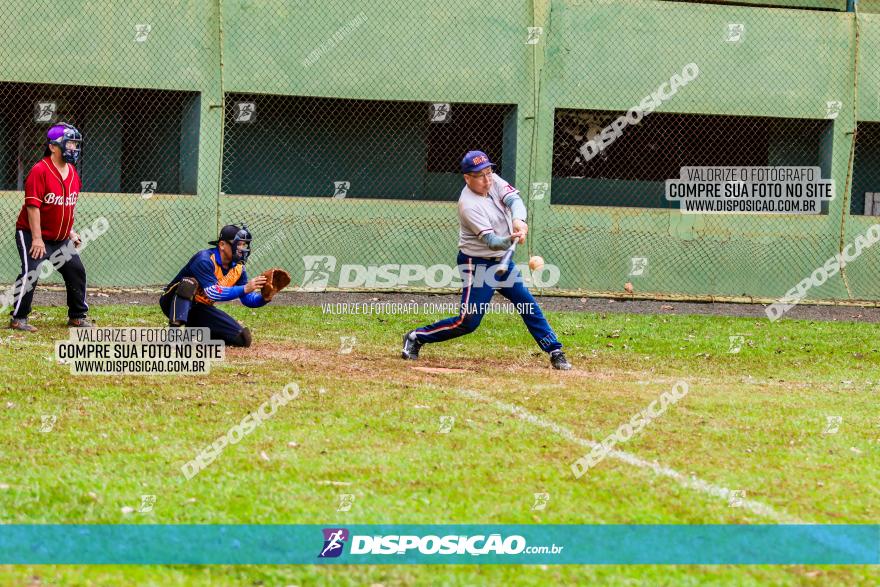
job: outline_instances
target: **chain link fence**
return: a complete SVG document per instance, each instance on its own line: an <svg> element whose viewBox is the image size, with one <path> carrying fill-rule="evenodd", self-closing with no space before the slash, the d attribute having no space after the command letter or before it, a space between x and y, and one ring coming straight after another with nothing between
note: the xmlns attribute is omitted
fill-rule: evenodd
<svg viewBox="0 0 880 587"><path fill-rule="evenodd" d="M47 128L61 119L78 127L84 136L77 228L105 216L110 228L83 253L91 285L124 286L162 285L226 223L247 223L254 235L252 270L285 266L302 285L315 258L330 273L329 288L344 266L455 265L458 234L456 202L463 185L458 162L469 149L484 150L497 165L497 173L520 189L529 211L530 236L517 261L536 253L560 268L559 281L546 292L622 292L625 283L646 297L775 298L781 296L872 225L880 210L880 105L874 97L880 84L880 21L869 1L862 13L846 12L845 1L776 1L772 6L658 1L504 0L491 6L418 0L406 6L360 1L345 3L230 0L210 3L151 0L134 6L95 1L67 16L63 32L48 32L38 15L54 10L50 3L10 0L0 18L0 212L10 223L6 239L0 239L0 282L13 282L19 268L12 232L28 170L41 157ZM812 214L684 214L666 195L666 181L679 178L682 167L812 166L835 185L836 196ZM870 249L807 295L814 299L876 299L880 252ZM427 279L406 286L434 288Z"/></svg>
<svg viewBox="0 0 880 587"><path fill-rule="evenodd" d="M0 240L0 282L12 283L19 272L13 227L23 202L23 185L30 169L44 154L46 131L60 120L74 125L84 134L83 154L78 168L83 186L77 202L75 229L81 232L103 217L109 228L82 251L89 285L139 286L165 284L192 254L216 233L219 156L222 151L221 124L213 122L212 104L222 104L218 71L219 9L206 3L149 2L138 5L88 1L66 11L58 26L45 27L45 15L58 13L58 5L42 0L30 2L4 2L0 23L0 214L6 221L6 237ZM41 282L60 282L58 273Z"/></svg>

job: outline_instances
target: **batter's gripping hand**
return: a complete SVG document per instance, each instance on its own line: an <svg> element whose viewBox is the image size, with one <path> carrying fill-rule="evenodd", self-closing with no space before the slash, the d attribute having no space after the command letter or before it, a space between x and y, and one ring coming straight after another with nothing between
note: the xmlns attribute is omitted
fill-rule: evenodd
<svg viewBox="0 0 880 587"><path fill-rule="evenodd" d="M262 274L266 279L266 283L261 290L261 294L264 300L269 301L273 298L275 294L282 290L290 284L291 280L289 273L283 269L277 268L265 270Z"/></svg>

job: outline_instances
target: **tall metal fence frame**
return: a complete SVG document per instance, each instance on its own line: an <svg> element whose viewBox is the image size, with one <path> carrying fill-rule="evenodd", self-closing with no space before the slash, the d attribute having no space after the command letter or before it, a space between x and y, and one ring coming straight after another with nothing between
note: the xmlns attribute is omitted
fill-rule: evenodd
<svg viewBox="0 0 880 587"><path fill-rule="evenodd" d="M506 152L516 170L515 181L529 210L529 246L518 253L518 261L537 253L561 267L561 284L541 293L571 295L619 295L625 282L632 282L638 298L763 301L781 296L873 224L871 216L852 215L850 202L860 123L880 121L880 106L860 101L860 94L880 88L880 66L872 57L880 47L880 14L842 11L840 0L814 1L815 7L767 7L640 0L613 3L609 0L511 0L496 10L514 9L509 21L497 17L493 31L517 36L524 60L511 66L504 76L521 81L504 102L516 105L515 153ZM663 23L739 20L754 35L773 35L773 26L762 27L760 19L797 18L817 36L827 35L829 57L848 56L833 75L850 85L833 120L833 152L828 162L838 191L826 214L817 217L691 216L672 209L554 204L553 149L556 110L585 107L572 101L570 55L586 50L578 26L586 22L614 22L619 17L619 35L635 29L661 31ZM339 262L453 264L458 223L453 201L347 199L235 194L223 193L229 171L227 147L237 131L229 120L232 95L287 95L369 100L354 90L369 83L367 72L357 83L301 77L285 83L284 57L271 52L274 44L253 39L274 34L301 19L305 24L317 22L316 8L310 5L303 16L279 2L258 3L238 0L185 3L179 14L203 25L180 50L191 50L196 67L175 66L187 83L163 87L157 77L142 84L128 79L128 87L196 90L199 110L197 188L191 197L158 192L150 197L123 199L104 194L83 194L81 216L86 223L101 214L120 226L115 236L97 241L84 256L92 284L121 287L162 285L186 259L228 222L249 221L258 238L255 248L261 263L290 268L296 284L303 282L303 255L330 255ZM391 16L370 13L394 8L366 3L334 8L343 13L321 45L298 40L296 59L308 70L311 57L345 66L342 45L358 43L358 28L373 21L390 22ZM812 301L879 300L880 252L868 249L860 259L808 293ZM57 66L35 75L22 75L23 67L3 67L18 55L6 45L0 46L0 82L60 83ZM11 238L1 242L3 275L0 282L11 282L18 267ZM5 217L14 216L21 204L20 190L0 191L0 205ZM417 100L405 90L388 99L419 102L444 99L441 90ZM136 22L141 16L134 7L114 19ZM416 3L412 20L431 13L429 4ZM259 74L246 72L249 63L263 73L261 87L247 84ZM314 91L288 95L277 88L308 86ZM482 97L476 92L445 98L452 103ZM634 272L634 259L646 259L648 272ZM588 49L609 50L610 35ZM153 19L161 16L161 0L150 3ZM437 81L434 90L452 87L454 80ZM144 57L133 71L156 66ZM671 52L685 56L687 50L670 42ZM640 10L651 11L651 18L633 17ZM350 63L355 79L363 63ZM126 53L114 67L125 69ZM471 49L478 55L484 46L477 42ZM445 12L436 17L459 23ZM115 71L115 79L124 79L125 71ZM468 17L481 12L462 8ZM521 17L522 30L511 24ZM264 30L276 20L279 28Z"/></svg>

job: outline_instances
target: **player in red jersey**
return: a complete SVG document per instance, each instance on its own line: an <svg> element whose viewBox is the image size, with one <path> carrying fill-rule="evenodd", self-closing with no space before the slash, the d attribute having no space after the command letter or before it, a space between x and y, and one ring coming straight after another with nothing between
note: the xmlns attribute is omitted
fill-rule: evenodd
<svg viewBox="0 0 880 587"><path fill-rule="evenodd" d="M22 272L15 285L10 328L29 332L37 330L27 320L41 264L55 252L64 249L64 262L57 267L66 285L69 326L80 327L92 326L87 317L88 306L86 302L86 271L75 248L81 240L73 228L75 209L81 186L80 178L75 166L81 154L82 137L79 131L71 125L62 122L50 128L47 134L48 139L44 158L34 165L27 176L25 187L25 200L17 220L15 238L21 261Z"/></svg>

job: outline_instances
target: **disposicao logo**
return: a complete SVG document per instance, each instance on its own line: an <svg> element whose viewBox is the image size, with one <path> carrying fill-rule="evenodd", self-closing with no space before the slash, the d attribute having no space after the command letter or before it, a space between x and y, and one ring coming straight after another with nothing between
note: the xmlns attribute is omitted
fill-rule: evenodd
<svg viewBox="0 0 880 587"><path fill-rule="evenodd" d="M324 542L324 546L317 558L333 558L338 557L342 554L345 542L349 539L349 531L344 528L323 528Z"/></svg>
<svg viewBox="0 0 880 587"><path fill-rule="evenodd" d="M341 556L347 542L349 556L372 555L411 556L414 550L418 555L468 555L476 557L488 555L539 555L543 554L558 555L563 551L564 546L550 545L528 546L525 537L518 535L503 536L497 533L470 535L370 535L350 534L349 530L344 528L327 528L323 530L324 546L317 558L333 558Z"/></svg>

